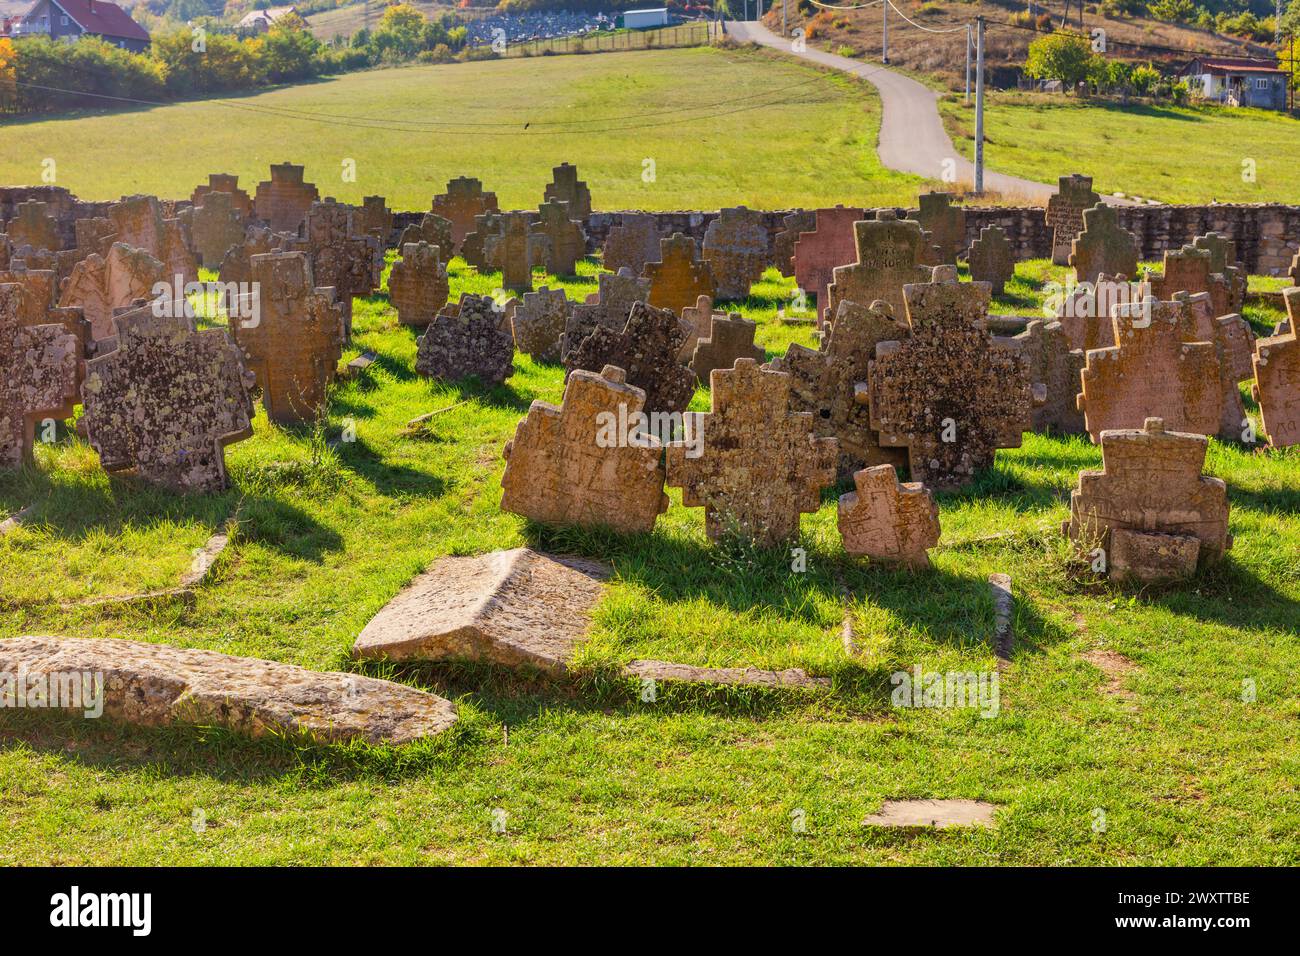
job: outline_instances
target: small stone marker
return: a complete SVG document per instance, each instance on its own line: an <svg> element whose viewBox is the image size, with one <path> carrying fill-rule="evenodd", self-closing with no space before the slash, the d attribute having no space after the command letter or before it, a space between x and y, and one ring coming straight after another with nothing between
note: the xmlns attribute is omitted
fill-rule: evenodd
<svg viewBox="0 0 1300 956"><path fill-rule="evenodd" d="M1068 264L1074 266L1078 283L1095 283L1102 273L1129 276L1137 275L1138 245L1136 238L1121 226L1114 207L1099 204L1083 212L1084 229L1073 242Z"/></svg>
<svg viewBox="0 0 1300 956"><path fill-rule="evenodd" d="M545 187L544 198L545 202L560 201L568 203L570 215L583 222L591 215L592 207L590 191L586 183L578 179L577 167L566 162L553 168L553 181Z"/></svg>
<svg viewBox="0 0 1300 956"><path fill-rule="evenodd" d="M758 687L776 690L794 690L824 692L830 688L832 682L826 678L809 677L801 668L791 668L779 671L763 670L755 668L711 668L653 660L632 660L625 666L624 673L628 676L642 681Z"/></svg>
<svg viewBox="0 0 1300 956"><path fill-rule="evenodd" d="M1056 304L1057 318L1061 323L1072 348L1086 351L1115 345L1112 312L1115 306L1133 302L1141 302L1151 295L1150 284L1144 282L1134 286L1124 274L1113 275L1101 273L1095 283L1083 283L1076 286Z"/></svg>
<svg viewBox="0 0 1300 956"><path fill-rule="evenodd" d="M782 217L782 230L777 232L773 239L773 256L776 266L784 277L795 277L795 245L802 233L815 231L816 225L816 210L798 210Z"/></svg>
<svg viewBox="0 0 1300 956"><path fill-rule="evenodd" d="M460 246L460 253L467 263L475 267L480 273L493 271L501 268L500 245L505 226L505 214L497 211L491 210L475 216L473 230L465 236Z"/></svg>
<svg viewBox="0 0 1300 956"><path fill-rule="evenodd" d="M253 408L240 352L222 329L195 331L186 319L156 318L148 306L120 314L115 318L118 344L115 350L87 361L82 396L88 441L100 455L102 466L111 473L134 467L143 480L181 492L215 492L227 487L223 446L252 435Z"/></svg>
<svg viewBox="0 0 1300 956"><path fill-rule="evenodd" d="M752 284L760 279L769 259L767 232L763 225L760 214L743 206L721 209L719 216L707 226L703 244L703 259L709 263L716 283L715 297L722 299L740 299L748 296Z"/></svg>
<svg viewBox="0 0 1300 956"><path fill-rule="evenodd" d="M794 245L794 274L798 288L815 295L819 325L830 320L829 289L837 267L850 265L857 261L857 252L854 223L865 220L867 214L862 208L835 207L816 210L814 214L814 228L799 235Z"/></svg>
<svg viewBox="0 0 1300 956"><path fill-rule="evenodd" d="M1004 573L992 573L988 579L994 605L995 619L994 650L997 657L1003 661L1010 661L1013 652L1015 635L1014 622L1015 603L1012 589L1012 578Z"/></svg>
<svg viewBox="0 0 1300 956"><path fill-rule="evenodd" d="M209 196L218 192L228 194L231 198L232 208L245 220L253 217L254 213L253 201L246 191L238 187L238 175L226 174L209 174L208 183L195 188L191 196L191 202L194 207L200 207L205 204Z"/></svg>
<svg viewBox="0 0 1300 956"><path fill-rule="evenodd" d="M1084 412L1086 428L1095 444L1104 430L1137 427L1149 417L1159 417L1175 431L1211 435L1219 432L1221 407L1220 372L1214 342L1184 342L1183 331L1188 306L1185 302L1149 302L1115 306L1112 322L1117 346L1088 351L1081 377L1082 388L1077 405Z"/></svg>
<svg viewBox="0 0 1300 956"><path fill-rule="evenodd" d="M568 378L561 407L536 399L505 449L506 467L502 479L502 510L547 524L592 527L606 526L625 533L649 532L668 506L659 441L643 432L638 421L646 406L645 392L626 383L624 370L611 366L598 373L577 369Z"/></svg>
<svg viewBox="0 0 1300 956"><path fill-rule="evenodd" d="M14 214L5 227L9 242L14 250L29 245L34 250L59 251L62 247L56 219L48 213L48 204L40 201L30 200L16 204Z"/></svg>
<svg viewBox="0 0 1300 956"><path fill-rule="evenodd" d="M454 381L474 375L486 386L500 385L513 374L514 341L511 331L501 312L496 310L492 297L463 293L454 313L449 309L438 315L418 341L416 369L419 374L446 381Z"/></svg>
<svg viewBox="0 0 1300 956"><path fill-rule="evenodd" d="M1101 198L1092 188L1092 177L1074 174L1058 179L1058 192L1049 198L1045 214L1046 225L1053 230L1053 243L1052 262L1057 265L1068 265L1074 241L1084 228L1083 212L1101 203ZM1129 270L1128 275L1135 274Z"/></svg>
<svg viewBox="0 0 1300 956"><path fill-rule="evenodd" d="M606 238L602 254L602 264L605 269L616 273L625 268L639 276L647 263L659 258L660 236L655 217L648 214L626 213L621 216L619 225L611 227Z"/></svg>
<svg viewBox="0 0 1300 956"><path fill-rule="evenodd" d="M569 276L574 274L577 262L586 255L586 237L581 220L572 219L569 205L561 201L549 201L539 205L538 210L541 220L530 225L530 233L544 239L544 265L549 274L560 276Z"/></svg>
<svg viewBox="0 0 1300 956"><path fill-rule="evenodd" d="M510 291L527 292L532 290L532 259L529 240L530 230L529 215L524 212L510 212L504 214L504 224L498 248L503 288Z"/></svg>
<svg viewBox="0 0 1300 956"><path fill-rule="evenodd" d="M454 252L459 253L464 239L474 228L476 215L498 209L497 195L492 192L484 192L481 181L470 177L459 177L448 181L446 192L435 196L432 202L431 212L451 222L452 235L455 245Z"/></svg>
<svg viewBox="0 0 1300 956"><path fill-rule="evenodd" d="M693 372L679 364L677 357L688 334L683 322L673 312L638 302L633 304L625 327L620 332L600 325L564 358L569 374L579 368L594 372L607 366L615 366L625 371L627 384L646 392L646 413L685 411L695 392L696 378Z"/></svg>
<svg viewBox="0 0 1300 956"><path fill-rule="evenodd" d="M536 362L555 363L561 360L561 344L573 307L563 289L551 290L544 285L539 291L526 293L513 312L511 320L516 349L529 354Z"/></svg>
<svg viewBox="0 0 1300 956"><path fill-rule="evenodd" d="M715 541L733 532L766 547L775 547L798 537L801 513L813 513L820 507L820 490L834 481L838 449L835 439L815 437L811 414L789 411L790 375L761 367L753 359L740 358L731 369L716 369L712 374L712 410L708 413L691 413L687 434L703 439L703 452L692 459L687 442L673 442L666 446L667 484L682 488L685 507L705 507L707 537Z"/></svg>
<svg viewBox="0 0 1300 956"><path fill-rule="evenodd" d="M679 314L683 308L694 305L701 295L716 298L716 281L710 264L697 258L695 239L678 233L660 240L660 261L645 264L643 276L650 281L649 304L657 308L670 309Z"/></svg>
<svg viewBox="0 0 1300 956"><path fill-rule="evenodd" d="M257 321L233 321L230 329L262 391L262 402L272 423L296 424L315 420L324 411L327 389L336 374L344 343L342 311L328 287L316 288L308 259L303 253L291 252L254 256L251 263L253 279L259 290L259 316Z"/></svg>
<svg viewBox="0 0 1300 956"><path fill-rule="evenodd" d="M452 258L455 245L452 235L452 225L450 221L433 213L425 213L418 224L412 223L405 228L400 236L398 245L399 249L410 243L426 242L431 245L437 246L445 262Z"/></svg>
<svg viewBox="0 0 1300 956"><path fill-rule="evenodd" d="M899 220L892 210L883 209L877 211L875 220L854 222L856 260L854 264L835 268L828 295L831 316L837 315L840 302L849 301L868 307L878 299L888 302L896 317L906 315L903 285L929 280L929 269L921 267L927 240L920 224L913 220Z"/></svg>
<svg viewBox="0 0 1300 956"><path fill-rule="evenodd" d="M916 827L936 828L965 827L993 828L995 824L994 817L996 805L979 801L960 799L933 800L929 799L910 800L886 800L880 812L867 817L864 821L864 826L909 828Z"/></svg>
<svg viewBox="0 0 1300 956"><path fill-rule="evenodd" d="M1300 444L1300 341L1297 337L1297 331L1300 327L1300 288L1290 288L1283 293L1291 320L1290 330L1272 337L1257 339L1253 363L1256 382L1256 396L1259 403L1264 430L1273 446L1279 448Z"/></svg>
<svg viewBox="0 0 1300 956"><path fill-rule="evenodd" d="M357 228L362 234L375 236L383 247L387 247L393 228L394 217L391 210L387 207L384 196L364 196L362 205L357 215Z"/></svg>
<svg viewBox="0 0 1300 956"><path fill-rule="evenodd" d="M952 204L954 196L946 192L931 192L919 195L919 208L916 219L924 230L930 233L930 244L937 250L938 264L956 264L958 254L966 247L966 214L963 208Z"/></svg>
<svg viewBox="0 0 1300 956"><path fill-rule="evenodd" d="M313 205L320 199L317 187L304 181L304 167L290 163L284 163L270 166L271 176L268 181L259 182L255 192L254 209L258 218L268 223L273 232L296 233Z"/></svg>
<svg viewBox="0 0 1300 956"><path fill-rule="evenodd" d="M165 283L172 288L172 280L166 277L164 264L144 250L130 247L123 243L114 243L106 256L92 254L77 264L63 287L59 302L60 308L78 308L90 325L93 339L105 339L115 335L113 320L114 312L130 306L138 299L153 300L155 284Z"/></svg>
<svg viewBox="0 0 1300 956"><path fill-rule="evenodd" d="M353 656L397 660L415 659L426 660L463 659L486 661L510 667L529 666L563 673L588 629L591 609L599 599L610 569L600 563L574 557L550 555L523 547L472 557L443 557L411 582L368 623L353 646Z"/></svg>
<svg viewBox="0 0 1300 956"><path fill-rule="evenodd" d="M446 266L440 261L440 248L422 241L402 246L402 257L393 263L388 280L389 296L398 313L399 321L407 326L427 326L448 302L449 288Z"/></svg>
<svg viewBox="0 0 1300 956"><path fill-rule="evenodd" d="M243 242L245 234L245 221L236 208L233 195L225 192L212 192L207 194L203 205L191 208L189 218L189 227L192 246L199 264L212 269L217 269L231 247Z"/></svg>
<svg viewBox="0 0 1300 956"><path fill-rule="evenodd" d="M1204 436L1166 431L1162 419L1148 418L1141 429L1106 430L1101 436L1103 471L1080 471L1078 486L1071 493L1071 515L1062 530L1079 549L1091 557L1101 548L1111 577L1119 582L1134 581L1145 583L1190 577L1198 568L1217 562L1232 545L1226 485L1221 479L1201 475L1209 442Z"/></svg>
<svg viewBox="0 0 1300 956"><path fill-rule="evenodd" d="M1033 431L1043 433L1080 434L1085 431L1084 416L1076 403L1081 381L1080 374L1086 363L1085 352L1072 348L1061 322L1029 321L1025 332L1015 336L1013 340L1026 360L1030 381L1044 399L1042 404L1035 403L1031 419Z"/></svg>
<svg viewBox="0 0 1300 956"><path fill-rule="evenodd" d="M31 462L37 423L46 418L62 420L72 417L77 399L78 369L83 357L83 343L59 324L24 325L20 323L19 313L23 291L17 284L0 284L0 469L18 468Z"/></svg>
<svg viewBox="0 0 1300 956"><path fill-rule="evenodd" d="M981 229L979 237L970 246L967 256L970 274L973 281L989 282L993 296L1002 296L1006 282L1014 276L1015 259L1013 251L1004 231L999 226L986 226Z"/></svg>
<svg viewBox="0 0 1300 956"><path fill-rule="evenodd" d="M566 355L580 344L596 327L603 327L620 332L626 325L632 306L636 302L647 302L650 294L650 280L637 277L626 270L618 274L600 273L597 278L599 292L593 297L589 297L586 303L575 305L565 329L561 354Z"/></svg>
<svg viewBox="0 0 1300 956"><path fill-rule="evenodd" d="M45 684L64 674L102 675L99 691L92 676L88 678L90 696L102 695L104 715L131 725L155 727L179 724L223 727L252 737L291 734L339 743L359 739L375 744L400 745L447 730L458 718L450 701L405 685L349 673L311 671L297 666L194 649L114 638L19 637L0 640L0 672L25 672L30 680ZM90 712L87 694L83 691L76 710Z"/></svg>
<svg viewBox="0 0 1300 956"><path fill-rule="evenodd" d="M921 569L930 567L927 550L937 545L940 534L939 514L930 492L919 482L899 483L893 465L877 465L854 473L855 490L838 498L838 527L845 551L851 555L868 557L875 561Z"/></svg>
<svg viewBox="0 0 1300 956"><path fill-rule="evenodd" d="M712 316L709 337L698 341L690 365L691 370L700 381L707 381L712 371L717 368L730 369L738 358L747 357L761 363L767 360L765 351L753 343L758 324L736 313L726 316Z"/></svg>

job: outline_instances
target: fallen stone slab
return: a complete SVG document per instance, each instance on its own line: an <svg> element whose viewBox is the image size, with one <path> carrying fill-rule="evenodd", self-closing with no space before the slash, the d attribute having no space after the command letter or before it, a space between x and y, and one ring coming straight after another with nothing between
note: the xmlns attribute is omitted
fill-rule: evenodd
<svg viewBox="0 0 1300 956"><path fill-rule="evenodd" d="M378 358L377 353L370 351L366 351L352 359L347 363L339 367L337 376L340 381L347 381L357 378L373 364Z"/></svg>
<svg viewBox="0 0 1300 956"><path fill-rule="evenodd" d="M193 588L204 581L230 542L238 526L238 508L235 516L229 519L220 531L212 535L201 549L195 553L194 559L189 570L182 575L180 585L183 589Z"/></svg>
<svg viewBox="0 0 1300 956"><path fill-rule="evenodd" d="M458 720L454 705L441 697L392 682L342 672L316 672L297 666L206 651L118 639L29 636L0 640L0 692L15 696L21 675L26 706L30 706L32 688L46 688L46 695L35 699L73 705L78 712L92 713L82 681L93 698L102 686L103 715L140 726L162 726L177 723L215 725L254 737L270 734L303 734L330 742L362 739L374 744L403 744L444 731ZM71 680L75 692L55 702L52 688L59 684L66 690Z"/></svg>
<svg viewBox="0 0 1300 956"><path fill-rule="evenodd" d="M879 812L864 819L865 826L892 827L922 827L943 828L969 826L992 828L994 824L993 815L997 805L984 802L964 799L915 799L911 800L887 800Z"/></svg>
<svg viewBox="0 0 1300 956"><path fill-rule="evenodd" d="M518 548L470 557L443 557L418 576L368 623L353 646L353 655L366 658L439 660L456 658L488 661L507 666L528 665L562 673L587 632L590 610L599 598L609 569L598 562Z"/></svg>
<svg viewBox="0 0 1300 956"><path fill-rule="evenodd" d="M632 660L624 669L624 673L632 677L654 681L803 689L820 691L830 689L831 679L811 677L798 667L779 671L763 670L755 668L712 668L652 660Z"/></svg>
<svg viewBox="0 0 1300 956"><path fill-rule="evenodd" d="M15 530L23 524L25 520L35 509L36 505L30 505L21 509L10 516L0 523L0 537L6 535Z"/></svg>
<svg viewBox="0 0 1300 956"><path fill-rule="evenodd" d="M988 581L995 608L995 622L994 649L997 657L1003 661L1010 661L1013 652L1015 635L1014 624L1014 616L1015 604L1012 589L1012 578L1004 573L989 574Z"/></svg>

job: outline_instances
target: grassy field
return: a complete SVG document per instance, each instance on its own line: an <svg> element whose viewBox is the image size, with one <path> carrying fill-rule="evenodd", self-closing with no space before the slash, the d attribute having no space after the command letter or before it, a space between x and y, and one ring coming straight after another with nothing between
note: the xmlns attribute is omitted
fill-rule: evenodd
<svg viewBox="0 0 1300 956"><path fill-rule="evenodd" d="M537 58L380 70L223 101L203 101L108 114L8 123L0 137L0 183L39 183L44 158L55 159L59 183L85 199L110 199L137 191L184 198L213 171L236 173L250 193L274 162L301 162L323 195L358 204L365 195L383 194L393 209L424 209L452 176L478 176L507 209L534 207L560 161L576 162L598 209L707 209L743 203L753 208L914 202L921 180L883 170L877 158L878 100L869 85L837 75L823 74L773 54L702 48ZM355 160L355 181L344 182L345 160Z"/></svg>
<svg viewBox="0 0 1300 956"><path fill-rule="evenodd" d="M1207 469L1229 483L1235 545L1224 564L1181 589L1126 594L1077 570L1057 529L1079 469L1099 466L1100 452L1084 440L1029 435L966 491L939 496L944 536L929 573L890 572L844 556L835 529L835 488L802 524L808 571L792 574L788 555L713 547L704 536L702 512L674 501L652 535L635 537L541 530L499 510L502 447L533 398L560 399L563 370L517 356L515 375L499 389L434 384L414 374L415 338L379 296L356 303L356 344L381 356L360 379L337 387L320 429L278 429L259 416L254 437L227 449L233 490L184 500L105 475L75 434L38 449L38 469L0 476L0 515L34 504L32 520L0 541L0 636L35 633L134 638L345 670L358 631L410 578L436 557L530 544L602 557L616 569L575 680L564 684L467 664L364 669L451 697L462 721L441 739L402 750L250 742L212 730L140 731L27 711L0 712L0 863L465 863L1300 864L1300 704L1293 678L1300 665L1300 457L1212 443ZM999 716L985 720L973 709L891 709L889 674L902 669L990 671L993 618L986 577L1010 572L1017 595L1017 654L1001 675ZM650 704L607 668L639 656L714 665L797 666L834 679L834 692L821 698L762 693L663 692ZM240 533L193 606L62 608L60 602L174 585L196 547L239 505ZM888 832L863 828L861 820L893 797L967 797L998 804L995 831ZM759 322L758 341L774 356L809 329L773 321L791 286L771 272L739 309ZM1007 312L1031 308L1060 268L1025 262L997 306ZM493 290L499 281L453 261L452 292ZM1112 680L1079 655L1101 648L1123 655L1132 669ZM562 285L575 300L595 289L594 262ZM851 659L841 642L844 586L860 652ZM412 434L404 423L434 409L449 409ZM353 421L357 442L328 446ZM492 833L493 810L506 811L506 833ZM1256 309L1250 317L1263 330L1277 317ZM1255 681L1257 701L1243 702L1243 681Z"/></svg>

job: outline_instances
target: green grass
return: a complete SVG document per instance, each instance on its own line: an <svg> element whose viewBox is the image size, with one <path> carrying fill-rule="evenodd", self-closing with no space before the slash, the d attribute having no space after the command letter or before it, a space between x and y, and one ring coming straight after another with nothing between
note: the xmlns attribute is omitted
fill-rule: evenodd
<svg viewBox="0 0 1300 956"><path fill-rule="evenodd" d="M879 102L870 86L851 78L819 72L764 52L693 49L532 58L378 70L216 102L200 101L107 114L6 123L0 147L0 183L39 183L44 158L55 159L58 183L85 199L111 199L138 191L180 199L215 171L235 173L250 194L277 161L300 162L323 195L358 204L365 195L382 194L394 210L424 210L452 177L472 174L497 193L502 208L530 208L539 203L553 167L566 160L577 165L598 209L713 209L742 202L753 208L813 207L843 202L910 204L924 181L883 170L876 156ZM343 181L345 159L355 161L355 182ZM646 160L653 160L653 181L645 181ZM453 126L408 126L402 123L464 124Z"/></svg>
<svg viewBox="0 0 1300 956"><path fill-rule="evenodd" d="M1190 108L1142 105L1121 106L1052 95L990 94L986 103L986 163L991 170L1051 183L1065 170L1091 175L1099 193L1121 192L1169 203L1245 202L1300 203L1300 120L1270 111L1209 106ZM941 100L941 112L954 143L967 159L973 156L974 109L957 93ZM1243 180L1243 160L1254 160L1254 183Z"/></svg>
<svg viewBox="0 0 1300 956"><path fill-rule="evenodd" d="M537 528L499 510L502 447L533 398L560 399L563 371L517 356L515 375L499 389L434 384L412 373L416 339L379 296L356 303L356 344L380 355L361 379L337 387L321 428L278 429L259 415L252 438L228 448L231 492L183 499L103 474L75 432L38 449L36 470L0 475L0 515L35 503L31 521L0 541L0 636L37 633L141 639L386 676L451 697L462 719L447 736L404 749L309 746L186 728L146 731L25 711L0 711L0 863L199 864L539 863L1294 864L1300 861L1297 669L1300 665L1300 458L1211 443L1208 471L1228 481L1235 545L1224 564L1180 589L1126 594L1077 571L1057 530L1079 468L1099 466L1100 452L1084 440L1029 435L966 491L939 496L944 537L929 574L894 573L844 556L835 529L834 488L802 523L809 570L791 574L788 555L712 546L699 509L683 509L678 493L652 535L633 537ZM572 683L471 665L357 666L348 651L362 627L411 577L440 555L479 553L526 543L599 556L616 570ZM1018 598L1016 658L1001 675L1001 714L986 720L972 710L893 710L887 676L897 670L991 670L993 615L985 578L994 570L1011 573ZM821 699L756 692L665 692L648 704L609 668L633 657L800 668L834 678L834 691ZM1001 806L994 832L880 832L860 821L892 797L978 797ZM56 602L174 585L196 547L242 502L240 533L193 604L63 609ZM740 309L760 322L758 341L774 354L809 330L772 321L791 284L770 272ZM1103 694L1101 674L1077 655L1102 645L1133 660L1128 699ZM999 311L1031 309L1060 268L1024 262ZM498 284L453 261L452 295ZM861 657L850 661L840 641L845 585ZM593 262L562 284L574 299L595 289ZM419 413L452 407L412 436L403 426ZM358 442L328 447L351 419ZM491 833L493 809L508 813L506 834ZM1258 702L1241 702L1245 679L1256 681ZM793 833L791 813L802 809L809 832ZM1092 831L1096 807L1106 809L1107 831Z"/></svg>

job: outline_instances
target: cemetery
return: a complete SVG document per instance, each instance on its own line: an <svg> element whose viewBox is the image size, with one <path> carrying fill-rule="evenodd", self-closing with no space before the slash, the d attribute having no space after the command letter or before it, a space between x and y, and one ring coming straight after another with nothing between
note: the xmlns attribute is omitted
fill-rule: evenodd
<svg viewBox="0 0 1300 956"><path fill-rule="evenodd" d="M1066 169L1046 207L998 205L930 188L899 205L858 192L823 208L615 209L580 166L557 156L524 205L501 201L491 178L468 166L411 208L378 194L343 203L287 145L258 181L216 168L185 191L84 200L63 186L0 186L0 770L5 860L203 863L1295 863L1294 675L1300 660L1300 208L1280 205L1121 206ZM951 675L978 675L964 704Z"/></svg>

